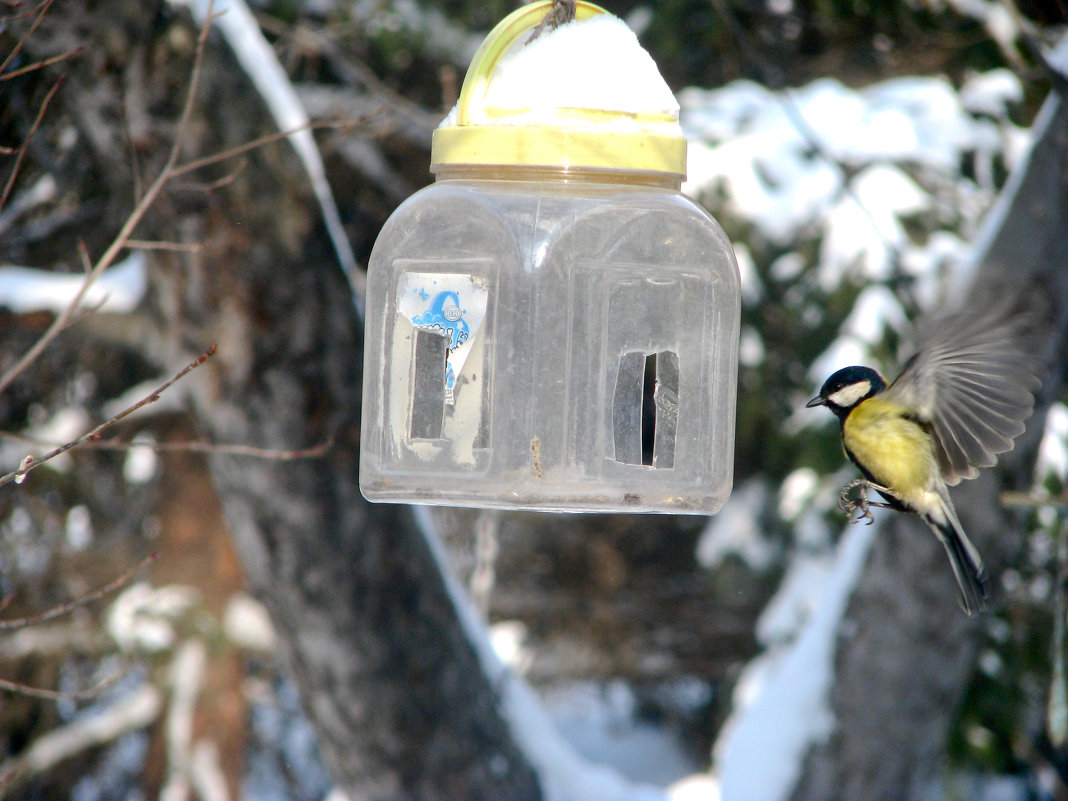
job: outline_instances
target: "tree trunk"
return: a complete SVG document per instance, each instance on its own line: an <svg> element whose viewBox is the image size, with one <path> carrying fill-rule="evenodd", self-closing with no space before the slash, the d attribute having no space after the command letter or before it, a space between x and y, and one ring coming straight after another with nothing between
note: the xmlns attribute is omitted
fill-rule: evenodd
<svg viewBox="0 0 1068 801"><path fill-rule="evenodd" d="M831 703L837 724L832 737L809 752L802 778L793 796L796 801L897 801L926 798L929 783L944 754L946 739L974 668L981 633L982 617L968 618L957 608L955 587L942 547L915 516L895 515L882 526L860 582L847 611L839 641ZM980 268L971 296L981 299L990 284L1007 279L1020 285L1041 272L1057 311L1048 354L1051 368L1034 414L1012 452L1003 456L999 467L955 488L952 495L962 523L982 554L993 579L993 603L997 605L998 577L1023 545L1021 519L997 502L1003 487L1028 488L1047 408L1063 381L1068 352L1068 172L1068 105L1056 96L1048 100L1035 130L1036 139L1029 163L1014 177L988 221L986 235L975 256Z"/></svg>

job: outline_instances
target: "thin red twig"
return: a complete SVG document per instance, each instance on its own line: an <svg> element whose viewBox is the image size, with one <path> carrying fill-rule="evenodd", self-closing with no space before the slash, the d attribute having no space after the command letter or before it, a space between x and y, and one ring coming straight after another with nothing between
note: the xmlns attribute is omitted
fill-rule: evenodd
<svg viewBox="0 0 1068 801"><path fill-rule="evenodd" d="M116 438L85 441L80 447L95 449L125 451L137 448L147 448L157 453L176 452L189 452L247 456L269 460L286 461L320 457L333 447L335 441L331 438L305 449L273 449L251 446L215 443L200 441L164 442L127 441ZM30 445L45 447L56 447L54 443L48 443L23 435L7 432L0 432L0 438L17 440Z"/></svg>
<svg viewBox="0 0 1068 801"><path fill-rule="evenodd" d="M363 124L379 112L375 111L356 120L339 120L311 122L283 131L271 133L234 147L174 167L170 174L172 178L225 160L263 146L286 138L300 131L309 130L335 129L346 130Z"/></svg>
<svg viewBox="0 0 1068 801"><path fill-rule="evenodd" d="M153 241L129 239L126 244L128 249L137 250L161 250L187 252L200 252L204 247L202 243L181 243L165 241Z"/></svg>
<svg viewBox="0 0 1068 801"><path fill-rule="evenodd" d="M139 200L116 236L87 273L82 285L69 305L56 317L48 328L15 365L0 375L0 394L41 355L55 337L73 323L90 286L115 260L120 252L129 246L132 234L167 183L177 177L205 166L211 165L274 141L282 139L300 130L333 128L342 129L353 127L370 118L373 114L355 121L311 123L294 129L264 136L245 144L181 165L177 164L199 86L209 31L216 16L210 5L198 37L187 89L172 145L161 171ZM46 13L53 0L45 0L42 13Z"/></svg>
<svg viewBox="0 0 1068 801"><path fill-rule="evenodd" d="M174 177L173 171L179 155L183 136L188 127L194 100L200 80L203 60L211 24L214 16L210 9L201 28L190 76L190 80L176 132L175 137L163 168L126 220L117 235L92 267L72 301L53 321L49 327L36 342L13 367L0 376L0 394L30 365L34 362L53 339L69 325L74 314L92 283L112 264L117 256L125 247L134 230L147 212L166 183ZM46 0L47 4L51 5L52 0Z"/></svg>
<svg viewBox="0 0 1068 801"><path fill-rule="evenodd" d="M45 0L39 7L40 10L36 18L29 28L22 36L4 60L0 64L0 73L3 73L4 70L21 52L29 38L39 26L48 12L54 0ZM26 17L33 13L35 9L27 12Z"/></svg>
<svg viewBox="0 0 1068 801"><path fill-rule="evenodd" d="M81 701L89 700L98 696L101 692L114 684L129 673L129 666L124 666L90 687L75 691L59 691L35 687L18 682L0 678L0 690L25 696L50 700L56 700L67 699Z"/></svg>
<svg viewBox="0 0 1068 801"><path fill-rule="evenodd" d="M47 109L65 79L61 76L53 85L44 99L30 130L18 150L12 170L0 196L0 209L3 209L12 190L31 141L38 130Z"/></svg>
<svg viewBox="0 0 1068 801"><path fill-rule="evenodd" d="M86 51L87 47L83 45L75 48L65 53L33 63L7 73L0 74L0 82L12 79L19 76L59 63L80 55Z"/></svg>
<svg viewBox="0 0 1068 801"><path fill-rule="evenodd" d="M26 628L46 622L69 613L74 610L106 596L123 587L140 570L158 558L160 554L156 553L148 556L143 559L116 578L89 593L58 604L42 612L19 618L4 620L0 620L0 631Z"/></svg>
<svg viewBox="0 0 1068 801"><path fill-rule="evenodd" d="M203 364L217 352L217 345L212 345L207 351L185 367L153 392L78 438L53 449L41 457L27 456L16 470L0 477L0 487L11 482L21 483L29 472L50 460L78 446L101 438L103 431L140 409L159 400L161 394L190 372Z"/></svg>

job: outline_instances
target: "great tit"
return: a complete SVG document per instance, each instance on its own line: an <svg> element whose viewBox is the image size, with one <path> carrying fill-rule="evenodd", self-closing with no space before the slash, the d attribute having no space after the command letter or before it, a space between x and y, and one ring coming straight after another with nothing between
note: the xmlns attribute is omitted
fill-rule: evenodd
<svg viewBox="0 0 1068 801"><path fill-rule="evenodd" d="M961 592L962 607L969 616L984 608L988 596L987 577L980 555L963 530L946 487L976 476L979 468L996 464L996 455L1011 450L1014 438L1023 432L1039 386L1034 315L1007 301L988 308L982 313L970 312L942 318L928 329L896 379L888 386L878 371L862 366L847 367L832 374L806 407L827 406L840 420L843 449L864 476L843 489L839 504L853 522L856 508L871 523L870 505L918 513L944 545ZM876 490L887 503L868 502L867 489ZM849 500L850 489L861 486L860 501Z"/></svg>

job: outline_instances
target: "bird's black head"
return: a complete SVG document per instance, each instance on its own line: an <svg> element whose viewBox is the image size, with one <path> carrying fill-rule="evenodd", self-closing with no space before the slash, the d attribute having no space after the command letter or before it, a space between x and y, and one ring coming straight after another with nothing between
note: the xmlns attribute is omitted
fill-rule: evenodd
<svg viewBox="0 0 1068 801"><path fill-rule="evenodd" d="M873 369L861 366L850 366L837 371L828 378L821 389L819 395L808 402L805 407L825 406L843 419L859 402L884 390L886 385L882 377Z"/></svg>

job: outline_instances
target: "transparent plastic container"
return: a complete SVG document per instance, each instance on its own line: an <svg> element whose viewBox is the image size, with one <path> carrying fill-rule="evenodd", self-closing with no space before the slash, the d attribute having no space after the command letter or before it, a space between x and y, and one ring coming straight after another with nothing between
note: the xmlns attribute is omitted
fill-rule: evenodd
<svg viewBox="0 0 1068 801"><path fill-rule="evenodd" d="M360 488L369 500L546 510L713 513L731 492L740 296L738 272L731 246L719 225L701 207L680 193L680 172L598 167L439 162L434 165L437 181L404 202L382 229L371 256L368 273Z"/></svg>

